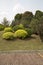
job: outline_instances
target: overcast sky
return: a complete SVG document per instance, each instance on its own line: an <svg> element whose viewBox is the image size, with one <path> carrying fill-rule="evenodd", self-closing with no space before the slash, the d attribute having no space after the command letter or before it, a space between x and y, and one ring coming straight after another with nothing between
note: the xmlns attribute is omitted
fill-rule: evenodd
<svg viewBox="0 0 43 65"><path fill-rule="evenodd" d="M43 12L43 0L0 0L0 20L1 22L4 17L6 17L9 21L10 19L10 21L14 18L15 14L20 13L27 11L27 10L33 12L34 14L36 10L42 10Z"/></svg>

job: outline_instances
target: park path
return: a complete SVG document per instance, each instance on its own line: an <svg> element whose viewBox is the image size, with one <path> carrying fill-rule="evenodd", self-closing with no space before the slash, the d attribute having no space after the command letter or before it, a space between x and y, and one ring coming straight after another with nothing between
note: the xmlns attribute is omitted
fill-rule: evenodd
<svg viewBox="0 0 43 65"><path fill-rule="evenodd" d="M1 53L0 51L0 65L43 65L43 51L39 52L32 52L28 51L30 52L26 51L28 52L7 52L9 53L5 52Z"/></svg>

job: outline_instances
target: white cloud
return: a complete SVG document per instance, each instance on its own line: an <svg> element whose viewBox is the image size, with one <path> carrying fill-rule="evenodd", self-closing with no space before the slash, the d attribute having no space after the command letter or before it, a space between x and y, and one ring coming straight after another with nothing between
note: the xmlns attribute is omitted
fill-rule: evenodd
<svg viewBox="0 0 43 65"><path fill-rule="evenodd" d="M13 13L14 15L18 13L22 13L26 10L25 9L20 3L18 3L14 6L13 11Z"/></svg>
<svg viewBox="0 0 43 65"><path fill-rule="evenodd" d="M3 21L4 16L5 17L9 20L11 20L9 21L13 20L14 16L18 13L22 13L26 10L25 9L20 3L15 3L17 4L13 6L15 7L11 8L13 9L9 11L10 10L6 10L0 11L0 21ZM16 0L16 1L17 1L18 0Z"/></svg>
<svg viewBox="0 0 43 65"><path fill-rule="evenodd" d="M0 24L2 22L4 17L8 18L6 19L9 20L11 21L11 17L12 17L9 12L3 11L1 12L0 13Z"/></svg>
<svg viewBox="0 0 43 65"><path fill-rule="evenodd" d="M3 18L8 16L8 13L3 11L1 12L0 13L0 22L1 22Z"/></svg>

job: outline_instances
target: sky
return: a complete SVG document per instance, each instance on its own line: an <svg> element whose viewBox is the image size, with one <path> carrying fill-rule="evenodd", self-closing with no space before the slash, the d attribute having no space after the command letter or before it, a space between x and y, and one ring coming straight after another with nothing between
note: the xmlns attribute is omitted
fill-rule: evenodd
<svg viewBox="0 0 43 65"><path fill-rule="evenodd" d="M26 11L30 11L34 13L35 13L36 10L40 10L43 11L43 0L0 0L0 22L3 21L4 16L5 18L6 16L7 20L12 21L13 20L15 15L18 13L22 13Z"/></svg>

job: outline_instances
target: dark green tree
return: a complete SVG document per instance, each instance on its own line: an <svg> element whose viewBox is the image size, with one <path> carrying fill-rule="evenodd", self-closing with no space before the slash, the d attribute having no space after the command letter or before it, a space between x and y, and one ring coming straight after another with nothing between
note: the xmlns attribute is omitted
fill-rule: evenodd
<svg viewBox="0 0 43 65"><path fill-rule="evenodd" d="M13 27L15 26L15 20L12 20L12 24L11 22L10 26Z"/></svg>
<svg viewBox="0 0 43 65"><path fill-rule="evenodd" d="M38 34L38 26L39 20L35 18L33 18L30 24L30 26L34 34Z"/></svg>
<svg viewBox="0 0 43 65"><path fill-rule="evenodd" d="M42 16L39 21L38 25L38 29L39 35L42 41L43 41L43 16Z"/></svg>
<svg viewBox="0 0 43 65"><path fill-rule="evenodd" d="M37 10L35 14L35 18L37 18L39 20L42 15L43 17L43 12L39 10Z"/></svg>
<svg viewBox="0 0 43 65"><path fill-rule="evenodd" d="M16 14L15 19L15 24L17 25L21 23L22 14Z"/></svg>
<svg viewBox="0 0 43 65"><path fill-rule="evenodd" d="M28 11L27 11L22 14L22 18L21 22L25 27L29 27L29 25L33 17L33 13Z"/></svg>

